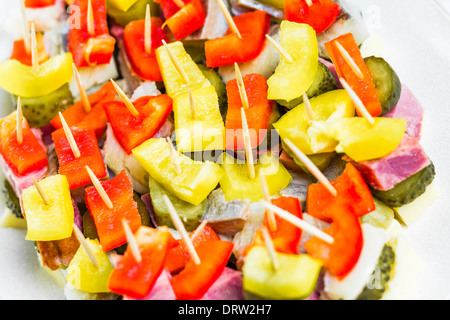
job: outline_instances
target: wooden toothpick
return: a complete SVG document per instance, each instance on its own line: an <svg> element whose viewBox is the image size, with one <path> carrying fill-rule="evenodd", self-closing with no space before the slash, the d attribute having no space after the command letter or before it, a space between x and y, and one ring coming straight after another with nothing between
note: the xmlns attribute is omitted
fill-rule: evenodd
<svg viewBox="0 0 450 320"><path fill-rule="evenodd" d="M126 219L124 217L122 220L122 224L124 229L128 244L131 250L131 252L134 258L137 263L141 263L142 261L142 256L140 252L139 246L135 237Z"/></svg>
<svg viewBox="0 0 450 320"><path fill-rule="evenodd" d="M337 191L332 185L330 182L323 174L305 154L298 148L288 139L284 139L283 141L294 154L296 158L302 162L316 179L325 186L325 187L333 196L337 196Z"/></svg>
<svg viewBox="0 0 450 320"><path fill-rule="evenodd" d="M183 1L181 0L174 0L174 2L180 9L184 7L185 5Z"/></svg>
<svg viewBox="0 0 450 320"><path fill-rule="evenodd" d="M229 26L233 33L237 35L240 38L238 39L242 39L241 33L239 31L228 9L223 1L224 0L217 0L217 1L222 12Z"/></svg>
<svg viewBox="0 0 450 320"><path fill-rule="evenodd" d="M75 235L81 246L87 255L92 265L96 267L98 266L98 262L89 244L84 236L82 232L74 222L73 227Z"/></svg>
<svg viewBox="0 0 450 320"><path fill-rule="evenodd" d="M23 142L23 119L22 106L21 99L22 98L18 97L17 106L17 131L17 141L20 146Z"/></svg>
<svg viewBox="0 0 450 320"><path fill-rule="evenodd" d="M170 216L175 227L180 234L187 248L191 258L196 265L197 263L197 265L201 263L200 259L190 238L181 220L167 195L164 195L163 197L170 214Z"/></svg>
<svg viewBox="0 0 450 320"><path fill-rule="evenodd" d="M348 93L350 97L354 103L359 113L372 125L376 122L375 121L371 114L368 111L359 97L356 93L345 80L346 79L340 78L340 82L342 86Z"/></svg>
<svg viewBox="0 0 450 320"><path fill-rule="evenodd" d="M24 42L27 53L30 53L31 51L31 39L30 34L31 32L29 24L27 20L26 13L25 0L19 0L21 9L22 21L23 26Z"/></svg>
<svg viewBox="0 0 450 320"><path fill-rule="evenodd" d="M346 62L351 68L355 74L356 74L359 79L364 79L364 75L361 70L355 62L351 57L350 55L342 45L337 41L334 42L339 51Z"/></svg>
<svg viewBox="0 0 450 320"><path fill-rule="evenodd" d="M147 4L146 11L145 22L144 39L145 51L147 54L151 54L152 50L152 30L150 6L151 5Z"/></svg>
<svg viewBox="0 0 450 320"><path fill-rule="evenodd" d="M73 135L68 125L61 112L59 112L59 116L67 139L68 139L69 144L75 157L75 158L79 158L81 155L80 151L77 145Z"/></svg>
<svg viewBox="0 0 450 320"><path fill-rule="evenodd" d="M246 116L244 108L241 108L242 126L243 136L245 149L247 164L249 176L250 180L255 178L255 172L253 155L253 151L251 146L251 142L248 125Z"/></svg>
<svg viewBox="0 0 450 320"><path fill-rule="evenodd" d="M192 120L197 120L196 106L195 103L194 97L191 90L189 89L188 91L189 95L189 99L191 112L191 116Z"/></svg>
<svg viewBox="0 0 450 320"><path fill-rule="evenodd" d="M307 5L308 5L310 8L313 4L311 0L306 0Z"/></svg>
<svg viewBox="0 0 450 320"><path fill-rule="evenodd" d="M264 199L266 202L271 203L271 199L270 197L269 190L265 176L261 169L260 171L259 169L259 173ZM272 210L267 210L266 213L268 218L269 230L274 233L277 229L277 224L275 216Z"/></svg>
<svg viewBox="0 0 450 320"><path fill-rule="evenodd" d="M76 66L74 62L73 65L73 72L75 76L76 81L79 91L82 103L84 107L85 112L88 113L90 112L92 108L87 94L86 90L83 85L81 81L80 75Z"/></svg>
<svg viewBox="0 0 450 320"><path fill-rule="evenodd" d="M288 222L302 230L330 244L334 244L334 238L328 234L301 219L295 216L289 212L282 209L265 201L261 204L267 208L265 209L271 209L277 215L284 220L288 221Z"/></svg>
<svg viewBox="0 0 450 320"><path fill-rule="evenodd" d="M280 44L267 34L266 33L266 38L274 47L280 54L282 57L290 63L294 62L292 57Z"/></svg>
<svg viewBox="0 0 450 320"><path fill-rule="evenodd" d="M279 266L279 262L277 258L276 253L272 239L268 230L265 226L262 229L262 233L265 246L269 253L270 261L271 259L272 266L275 271L278 270Z"/></svg>
<svg viewBox="0 0 450 320"><path fill-rule="evenodd" d="M92 1L90 0L88 1L87 16L87 30L89 35L91 36L95 36L95 24L93 12Z"/></svg>
<svg viewBox="0 0 450 320"><path fill-rule="evenodd" d="M246 91L245 86L241 72L239 67L237 63L234 64L235 68L235 73L239 91L241 99L242 104L244 108L244 109L248 109L250 107L247 94Z"/></svg>
<svg viewBox="0 0 450 320"><path fill-rule="evenodd" d="M31 35L30 33L31 39L31 45L32 65L33 71L36 75L39 71L39 58L38 47L37 43L35 27L34 23L32 23L31 26Z"/></svg>
<svg viewBox="0 0 450 320"><path fill-rule="evenodd" d="M89 166L85 166L86 171L87 171L93 185L99 194L108 209L113 209L113 204L111 200L102 185L99 180Z"/></svg>
<svg viewBox="0 0 450 320"><path fill-rule="evenodd" d="M205 228L208 223L207 219L206 221L205 219L195 231L192 235L191 238L192 243L194 243L200 235L201 235Z"/></svg>
<svg viewBox="0 0 450 320"><path fill-rule="evenodd" d="M309 122L315 121L315 119L312 108L310 101L306 93L303 94L303 99L305 107L306 112L308 119Z"/></svg>
<svg viewBox="0 0 450 320"><path fill-rule="evenodd" d="M177 57L174 54L164 39L162 42L172 62L180 75L185 83L188 84L190 83L189 77L188 76Z"/></svg>
<svg viewBox="0 0 450 320"><path fill-rule="evenodd" d="M127 96L125 93L113 79L110 79L117 93L121 99L124 103L126 107L133 116L135 117L139 116L139 113L131 101Z"/></svg>
<svg viewBox="0 0 450 320"><path fill-rule="evenodd" d="M174 147L170 138L168 136L167 139L166 139L169 145L171 158L172 164L174 168L177 175L180 175L182 172L179 158L177 152Z"/></svg>
<svg viewBox="0 0 450 320"><path fill-rule="evenodd" d="M45 205L49 205L50 203L50 202L47 195L38 181L33 177L33 179L32 177L33 183L42 199Z"/></svg>

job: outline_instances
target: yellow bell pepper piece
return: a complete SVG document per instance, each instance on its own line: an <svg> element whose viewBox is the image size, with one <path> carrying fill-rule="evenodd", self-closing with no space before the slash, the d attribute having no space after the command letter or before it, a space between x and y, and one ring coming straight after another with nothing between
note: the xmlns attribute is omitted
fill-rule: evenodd
<svg viewBox="0 0 450 320"><path fill-rule="evenodd" d="M27 231L26 240L37 241L52 241L65 239L71 237L73 229L74 215L74 210L68 182L66 176L60 175L54 175L40 181L39 184L48 198L49 202L47 206L35 186L31 186L25 190L22 195L22 202L23 210L25 214L27 222Z"/></svg>
<svg viewBox="0 0 450 320"><path fill-rule="evenodd" d="M134 5L137 1L138 0L109 0L108 4L124 12L128 11L129 8Z"/></svg>
<svg viewBox="0 0 450 320"><path fill-rule="evenodd" d="M156 54L159 67L161 71L167 94L173 99L180 94L187 93L189 89L193 90L198 88L211 86L211 84L203 74L197 65L186 51L181 41L179 41L168 44L168 46L180 63L180 64L188 78L189 82L187 84L176 68L171 59L164 46L159 47L156 51Z"/></svg>
<svg viewBox="0 0 450 320"><path fill-rule="evenodd" d="M222 166L224 173L223 177L220 181L221 188L225 195L225 200L228 201L239 199L249 199L254 202L264 199L260 177L261 172L265 176L270 195L277 195L279 191L287 187L292 178L288 171L279 160L277 156L267 153L261 156L258 163L254 165L256 174L254 179L250 179L248 175L248 168L246 163L238 163L236 159L224 152Z"/></svg>
<svg viewBox="0 0 450 320"><path fill-rule="evenodd" d="M311 138L312 145L322 143L328 139L334 140L337 143L335 151L339 153L344 153L357 162L381 158L392 152L400 143L405 133L406 127L406 120L402 119L380 118L374 118L375 122L372 126L365 118L357 117L352 118L344 118L333 121L327 121L323 122L319 121L313 123L308 131Z"/></svg>
<svg viewBox="0 0 450 320"><path fill-rule="evenodd" d="M291 63L282 56L280 63L275 72L268 80L268 99L273 100L283 100L290 101L300 96L307 91L314 82L318 68L318 47L316 34L313 28L308 25L285 20L281 22L280 37L281 46L289 53L293 60Z"/></svg>
<svg viewBox="0 0 450 320"><path fill-rule="evenodd" d="M102 293L109 292L107 284L109 277L113 270L113 267L107 255L103 250L98 240L86 239L89 246L92 251L97 262L97 266L94 266L85 251L80 245L80 247L69 265L67 271L67 276L66 281L78 289L90 293Z"/></svg>
<svg viewBox="0 0 450 320"><path fill-rule="evenodd" d="M33 70L33 67L22 64L16 60L10 60L0 63L0 87L14 95L26 98L39 97L52 93L65 84L71 81L73 72L72 66L73 60L71 53L65 53L51 58L38 67L40 68L36 74Z"/></svg>
<svg viewBox="0 0 450 320"><path fill-rule="evenodd" d="M218 164L209 161L203 162L197 162L186 156L177 152L176 156L179 162L181 173L177 175L177 172L172 161L170 147L167 141L163 139L150 139L132 151L134 155L151 177L159 183L167 190L179 198L194 205L199 205L218 184L223 175L223 171Z"/></svg>
<svg viewBox="0 0 450 320"><path fill-rule="evenodd" d="M194 89L192 93L194 101L196 118L194 121L191 113L190 98L188 93L178 95L174 100L173 106L177 143L178 150L181 152L192 152L210 150L224 150L225 126L220 112L219 105L218 96L213 86Z"/></svg>
<svg viewBox="0 0 450 320"><path fill-rule="evenodd" d="M316 287L317 281L322 267L322 263L306 254L297 255L278 253L275 254L279 264L279 268L274 271L269 253L265 247L257 246L251 249L247 254L243 268L243 290L260 298L279 300L287 300L308 298L313 292Z"/></svg>
<svg viewBox="0 0 450 320"><path fill-rule="evenodd" d="M311 146L311 140L308 134L308 130L310 126L304 103L290 110L273 125L277 130L282 140L288 139L292 142L304 153L308 155L319 153L324 153L333 152L337 144L336 141L328 139L327 143L321 144L313 150ZM331 119L347 118L354 117L355 113L355 106L347 92L344 90L334 90L318 96L310 100L311 106L315 120L320 121Z"/></svg>

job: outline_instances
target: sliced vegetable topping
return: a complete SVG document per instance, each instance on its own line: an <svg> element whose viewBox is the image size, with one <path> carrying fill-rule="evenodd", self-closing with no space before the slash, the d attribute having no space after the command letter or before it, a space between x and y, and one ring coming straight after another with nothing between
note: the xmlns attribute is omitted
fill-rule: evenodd
<svg viewBox="0 0 450 320"><path fill-rule="evenodd" d="M269 123L273 108L273 101L267 100L267 89L268 91L267 81L262 75L256 74L249 74L243 77L244 84L249 106L245 111L250 134L252 148L256 148L266 137ZM229 150L244 149L245 147L242 132L242 124L241 109L243 105L238 85L237 80L232 80L227 83L228 107L226 121L227 138L225 147Z"/></svg>
<svg viewBox="0 0 450 320"><path fill-rule="evenodd" d="M37 241L51 241L65 239L71 237L73 229L74 215L74 209L68 183L66 176L60 175L55 175L38 182L39 190L36 185L24 190L22 196L22 206L27 222L27 231L26 240ZM43 196L46 198L44 201Z"/></svg>
<svg viewBox="0 0 450 320"><path fill-rule="evenodd" d="M192 0L184 5L181 9L171 16L166 19L165 23L169 28L176 40L180 40L190 35L203 26L205 22L206 16L205 9L201 0Z"/></svg>
<svg viewBox="0 0 450 320"><path fill-rule="evenodd" d="M56 0L24 0L25 6L27 8L35 9L40 8L42 8L55 5Z"/></svg>
<svg viewBox="0 0 450 320"><path fill-rule="evenodd" d="M172 99L166 95L160 95L158 96L145 96L138 99L133 104L139 114L136 117L132 115L123 102L119 101L110 101L103 104L107 117L113 129L116 138L127 153L131 154L132 150L151 138L159 131L166 121L172 110Z"/></svg>
<svg viewBox="0 0 450 320"><path fill-rule="evenodd" d="M284 7L286 20L294 22L309 24L316 32L318 34L328 29L336 20L340 13L341 9L339 5L333 1L329 0L286 0Z"/></svg>
<svg viewBox="0 0 450 320"><path fill-rule="evenodd" d="M92 219L96 227L99 238L104 252L114 249L126 243L127 241L124 229L122 223L122 219L126 219L132 231L135 232L141 227L141 218L137 209L137 205L133 198L133 194L132 185L125 171L122 171L119 175L115 176L112 180L100 182L103 188L112 203L112 208L108 208L101 196L95 187L88 187L86 190L86 203Z"/></svg>
<svg viewBox="0 0 450 320"><path fill-rule="evenodd" d="M259 10L246 13L233 17L233 19L241 35L241 38L230 29L224 37L206 41L205 45L206 63L208 67L212 68L229 65L236 63L242 63L247 62L257 57L262 50L265 40L265 35L268 30L270 22L270 17L266 12Z"/></svg>
<svg viewBox="0 0 450 320"><path fill-rule="evenodd" d="M32 57L31 50L27 51L25 43L26 39L19 39L14 41L13 46L13 50L10 59L16 60L23 64L28 66L32 66ZM43 35L39 32L36 36L37 43L38 59L39 64L41 64L48 60L48 56L45 49Z"/></svg>
<svg viewBox="0 0 450 320"><path fill-rule="evenodd" d="M225 268L232 253L233 243L226 241L215 241L211 240L200 243L197 247L196 250L200 259L200 264L195 264L191 259L187 264L184 270L171 279L171 284L178 300L197 300L201 298L222 273Z"/></svg>
<svg viewBox="0 0 450 320"><path fill-rule="evenodd" d="M115 45L116 40L109 33L106 12L106 0L74 0L73 6L78 6L79 10L72 10L71 17L78 15L73 19L78 19L80 26L76 28L70 28L68 36L68 50L72 53L75 64L78 68L103 64L108 64L111 60ZM89 6L90 2L92 5L92 12L93 20L91 20L89 15L90 11Z"/></svg>
<svg viewBox="0 0 450 320"><path fill-rule="evenodd" d="M130 22L125 28L124 33L124 45L127 56L133 71L142 79L150 81L162 81L162 76L157 61L155 50L162 45L162 40L168 41L165 33L162 28L162 20L154 16L151 20L151 53L146 52L145 45L145 20L139 20Z"/></svg>
<svg viewBox="0 0 450 320"><path fill-rule="evenodd" d="M108 177L108 175L95 134L92 130L71 127L70 129L80 153L80 158L75 156L65 132L63 128L52 133L52 137L55 145L55 150L58 157L59 165L59 173L67 176L71 190L90 184L91 180L85 169L85 166L89 166L92 170L98 179L103 179Z"/></svg>
<svg viewBox="0 0 450 320"><path fill-rule="evenodd" d="M163 270L168 250L174 245L174 241L167 227L157 229L141 226L135 234L135 238L138 245L142 260L138 263L134 257L129 246L126 252L116 264L108 280L108 289L118 294L126 296L127 298L140 299L145 299L149 294L158 278Z"/></svg>
<svg viewBox="0 0 450 320"><path fill-rule="evenodd" d="M344 79L358 96L370 114L375 117L381 114L382 109L375 86L373 81L372 76L367 67L352 33L348 33L324 44L328 54L332 60L336 68L337 74Z"/></svg>

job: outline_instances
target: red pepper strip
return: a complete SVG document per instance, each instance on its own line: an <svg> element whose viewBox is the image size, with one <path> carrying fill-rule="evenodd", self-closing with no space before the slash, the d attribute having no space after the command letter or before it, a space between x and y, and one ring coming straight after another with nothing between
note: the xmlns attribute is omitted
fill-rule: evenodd
<svg viewBox="0 0 450 320"><path fill-rule="evenodd" d="M359 218L352 210L352 208L344 204L333 205L332 223L331 227L323 231L333 236L334 243L331 245L316 237L314 237L305 242L305 250L313 257L321 260L326 268L339 279L343 278L351 271L358 261L363 245L363 238L361 226Z"/></svg>
<svg viewBox="0 0 450 320"><path fill-rule="evenodd" d="M347 33L329 42L325 43L325 49L335 65L338 75L344 79L355 92L361 100L368 111L373 117L375 117L381 114L382 110L375 86L373 82L372 76L367 67L362 56L358 46L352 33ZM336 45L335 42L339 42L342 46L349 54L352 59L360 69L364 77L360 79L343 57Z"/></svg>
<svg viewBox="0 0 450 320"><path fill-rule="evenodd" d="M133 103L139 114L136 118L128 110L123 102L119 101L110 101L103 104L108 119L114 132L116 138L126 152L131 155L133 149L154 136L164 124L172 111L173 105L172 99L166 95L161 95L157 96L149 96L141 97Z"/></svg>
<svg viewBox="0 0 450 320"><path fill-rule="evenodd" d="M86 204L97 230L98 236L104 252L117 248L127 242L126 236L121 219L126 218L132 232L136 232L142 225L140 216L137 208L137 204L133 198L133 188L129 178L125 170L111 180L107 181L101 181L102 186L113 204L113 208L109 209L105 204L95 187L90 187L86 188L85 195Z"/></svg>
<svg viewBox="0 0 450 320"><path fill-rule="evenodd" d="M88 0L75 0L73 6L77 6L80 10L72 10L70 19L80 22L80 27L70 27L68 37L68 47L73 56L73 59L77 67L82 67L93 66L103 64L108 64L111 60L115 45L115 38L109 35L106 12L106 0L92 0L93 13L95 29L95 36L89 35L87 28L87 16Z"/></svg>
<svg viewBox="0 0 450 320"><path fill-rule="evenodd" d="M27 124L23 128L23 141L21 145L17 141L17 115L14 111L10 116L0 120L0 152L6 163L10 167L14 174L21 176L29 173L35 170L39 169L48 164L46 152L44 148L33 133Z"/></svg>
<svg viewBox="0 0 450 320"><path fill-rule="evenodd" d="M114 99L117 94L113 85L111 82L107 82L96 92L88 96L88 98L91 105L91 111L87 114L81 100L62 112L64 118L70 127L75 126L81 128L93 130L95 132L98 140L103 135L107 122L106 114L103 107L103 103ZM52 126L56 129L62 128L62 124L59 115L54 118L51 121Z"/></svg>
<svg viewBox="0 0 450 320"><path fill-rule="evenodd" d="M151 53L150 54L145 51L145 20L132 21L125 27L124 34L124 45L127 56L133 71L142 79L150 81L162 81L162 77L156 57L155 50L162 45L162 40L168 41L167 37L162 27L162 19L154 17L151 20L152 33L151 37L152 45Z"/></svg>
<svg viewBox="0 0 450 320"><path fill-rule="evenodd" d="M56 1L57 0L25 0L25 7L27 8L31 8L33 9L46 7L55 5Z"/></svg>
<svg viewBox="0 0 450 320"><path fill-rule="evenodd" d="M273 101L267 100L267 90L268 92L267 80L261 74L247 74L243 79L249 103L249 108L245 110L250 136L251 144L252 148L256 148L266 137L268 127L270 118L273 108ZM243 106L236 79L227 82L228 108L226 119L226 128L227 136L226 143L227 149L231 150L244 149L245 145L242 130L242 124L241 109Z"/></svg>
<svg viewBox="0 0 450 320"><path fill-rule="evenodd" d="M190 256L185 244L183 240L177 240L177 245L169 251L166 259L165 268L167 268L171 274L176 274L180 272L185 266L189 262ZM203 231L193 243L195 248L203 242L213 240L220 240L220 238L214 230L207 224Z"/></svg>
<svg viewBox="0 0 450 320"><path fill-rule="evenodd" d="M159 4L162 11L165 19L167 19L171 17L179 11L180 9L176 3L172 0L155 0L153 1ZM182 0L186 6L189 2L192 0Z"/></svg>
<svg viewBox="0 0 450 320"><path fill-rule="evenodd" d="M270 17L266 12L259 10L232 17L242 37L241 39L229 29L224 37L205 41L205 47L206 63L208 67L213 68L221 66L247 62L257 57L260 53L263 47L265 40L265 34L267 33L270 23Z"/></svg>
<svg viewBox="0 0 450 320"><path fill-rule="evenodd" d="M204 25L206 17L206 12L201 0L191 0L191 2L187 4L176 13L165 21L165 23L169 28L174 36L176 40L180 40L188 36L194 32L199 29Z"/></svg>
<svg viewBox="0 0 450 320"><path fill-rule="evenodd" d="M200 243L196 250L200 259L201 263L197 266L191 259L187 264L184 270L170 280L176 296L178 300L197 300L203 297L204 295L215 281L219 278L225 268L232 253L233 243L225 241L208 241Z"/></svg>
<svg viewBox="0 0 450 320"><path fill-rule="evenodd" d="M134 299L144 299L148 296L157 280L164 268L164 264L168 250L175 242L167 227L162 227L156 230L151 228L142 226L136 233L135 237L138 244L142 261L137 263L129 247L120 261L116 264L113 272L112 272L108 281L108 287L111 292Z"/></svg>
<svg viewBox="0 0 450 320"><path fill-rule="evenodd" d="M310 25L316 32L318 34L328 29L335 21L339 15L341 10L340 6L336 3L330 0L311 0L312 4L311 6L308 5L306 0L286 0L284 9L285 11L285 18L290 21L300 23L304 23Z"/></svg>
<svg viewBox="0 0 450 320"><path fill-rule="evenodd" d="M338 193L336 197L330 194L328 190L320 183L312 184L308 187L307 198L307 213L317 218L328 222L332 221L332 215L335 211L334 206L340 206L343 204L348 205L357 216L362 216L375 210L375 206L371 192L365 181L360 173L351 163L347 163L344 171L342 175L330 183L334 186Z"/></svg>
<svg viewBox="0 0 450 320"><path fill-rule="evenodd" d="M103 179L109 177L106 168L95 134L92 130L70 127L71 131L74 137L76 143L80 151L81 156L78 158L75 157L63 129L62 128L52 133L52 137L54 142L55 148L59 163L59 173L66 176L71 190L91 184L91 180L84 166L89 166L92 170L98 179Z"/></svg>
<svg viewBox="0 0 450 320"><path fill-rule="evenodd" d="M23 38L18 40L14 41L12 55L11 53L10 59L19 61L21 63L28 66L32 66L32 58L31 51L27 52L25 44L25 40ZM39 62L41 64L49 58L45 50L45 48L42 34L38 33L36 36L38 52Z"/></svg>

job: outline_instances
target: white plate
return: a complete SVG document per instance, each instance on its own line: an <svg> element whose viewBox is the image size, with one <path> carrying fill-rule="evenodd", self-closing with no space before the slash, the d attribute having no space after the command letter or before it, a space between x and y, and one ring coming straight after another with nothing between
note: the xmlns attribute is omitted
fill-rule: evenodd
<svg viewBox="0 0 450 320"><path fill-rule="evenodd" d="M384 43L384 58L394 67L400 78L412 91L425 108L422 145L435 164L437 173L435 183L441 196L425 211L417 222L407 229L411 240L418 250L426 265L415 299L446 299L450 292L450 216L449 203L445 193L450 190L450 134L447 128L450 120L450 91L447 86L450 75L450 22L431 1L417 0L353 0L365 13L369 26L380 36ZM55 283L39 266L35 252L33 243L25 241L25 231L0 228L0 299L64 299L63 291ZM1 31L0 36L0 58L4 58L9 54L11 40ZM8 14L8 8L17 2L1 0L3 8L0 12L0 25ZM7 114L11 110L4 101L0 110L0 116Z"/></svg>

